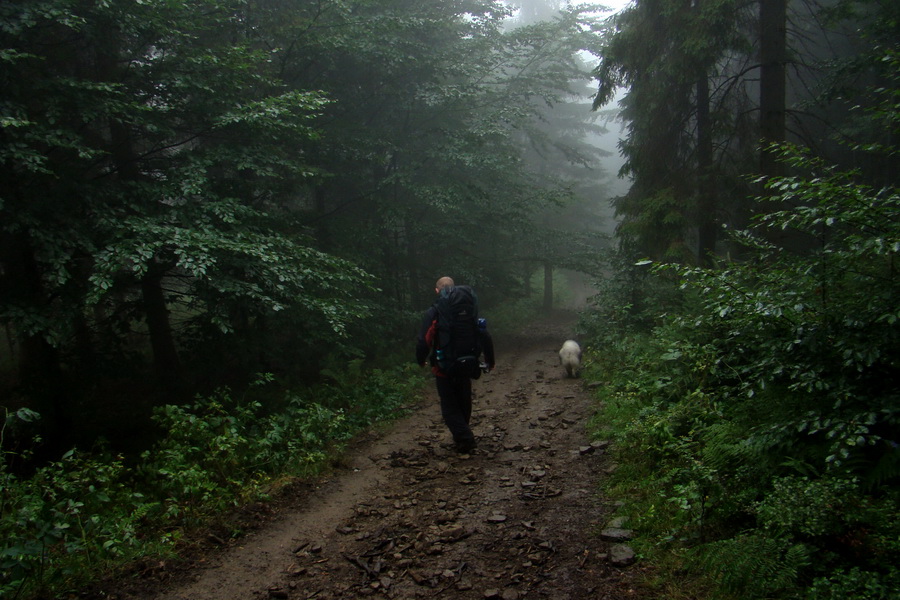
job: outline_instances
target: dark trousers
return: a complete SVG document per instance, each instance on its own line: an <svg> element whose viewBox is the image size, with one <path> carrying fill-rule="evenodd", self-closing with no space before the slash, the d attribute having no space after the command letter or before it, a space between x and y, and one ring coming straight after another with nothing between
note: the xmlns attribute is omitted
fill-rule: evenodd
<svg viewBox="0 0 900 600"><path fill-rule="evenodd" d="M471 379L467 377L461 378L436 377L437 390L440 399L441 411L444 421L451 433L456 444L474 442L474 436L469 426L472 410L472 386Z"/></svg>

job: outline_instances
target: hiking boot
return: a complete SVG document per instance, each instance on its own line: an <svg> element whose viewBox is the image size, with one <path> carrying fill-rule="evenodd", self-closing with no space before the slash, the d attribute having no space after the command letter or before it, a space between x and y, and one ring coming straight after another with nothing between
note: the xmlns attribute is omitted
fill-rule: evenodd
<svg viewBox="0 0 900 600"><path fill-rule="evenodd" d="M461 442L457 442L455 448L457 453L464 454L468 454L472 452L475 448L476 444L474 440L469 440Z"/></svg>

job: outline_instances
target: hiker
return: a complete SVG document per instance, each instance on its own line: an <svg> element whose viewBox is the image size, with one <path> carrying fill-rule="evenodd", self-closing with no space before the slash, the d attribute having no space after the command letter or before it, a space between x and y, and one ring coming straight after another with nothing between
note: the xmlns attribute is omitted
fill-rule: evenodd
<svg viewBox="0 0 900 600"><path fill-rule="evenodd" d="M467 286L456 286L450 277L441 277L434 287L439 299L426 311L417 340L416 349L416 361L421 367L429 360L435 377L444 422L452 434L456 452L469 454L475 447L475 439L469 424L472 411L472 379L478 378L482 371L480 352L484 353L484 366L488 371L494 368L495 362L492 338L484 326L484 320L477 318L477 301L473 290Z"/></svg>

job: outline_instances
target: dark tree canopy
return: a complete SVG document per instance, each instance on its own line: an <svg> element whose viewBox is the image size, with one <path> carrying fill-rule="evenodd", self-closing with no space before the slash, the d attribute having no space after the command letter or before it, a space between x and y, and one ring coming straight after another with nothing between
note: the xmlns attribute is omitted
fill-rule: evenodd
<svg viewBox="0 0 900 600"><path fill-rule="evenodd" d="M177 397L216 382L245 380L261 370L315 378L323 360L322 344L337 356L377 352L371 346L404 335L408 311L427 299L431 280L447 272L489 290L520 286L524 261L532 260L537 239L546 254L554 237L536 212L558 204L592 202L596 157L582 139L594 129L588 110L575 115L570 103L591 75L576 51L597 49L590 8L561 8L551 20L507 28L511 10L498 1L372 0L298 2L209 0L128 2L6 1L0 9L0 159L6 175L0 183L0 318L6 327L4 388L64 420L72 405L65 397L135 377L153 391ZM526 147L539 148L567 174L549 178L545 165L526 160ZM567 127L563 134L542 125L557 106Z"/></svg>
<svg viewBox="0 0 900 600"><path fill-rule="evenodd" d="M627 89L621 108L628 130L620 146L627 161L622 171L635 179L631 191L617 202L622 243L641 255L691 262L704 261L710 253L725 254L729 248L716 239L721 226L742 227L754 209L745 199L755 192L742 178L747 173L782 175L776 156L760 150L768 144L784 141L803 143L839 160L847 159L834 143L839 130L848 133L848 108L860 100L863 82L875 73L864 63L872 48L852 31L861 24L879 22L878 28L889 28L897 8L879 1L841 2L828 8L800 1L762 0L757 3L739 3L728 0L704 0L688 3L677 0L638 0L611 21L612 35L607 38L595 75L600 82L594 108L607 104L621 85ZM882 42L886 32L869 31Z"/></svg>

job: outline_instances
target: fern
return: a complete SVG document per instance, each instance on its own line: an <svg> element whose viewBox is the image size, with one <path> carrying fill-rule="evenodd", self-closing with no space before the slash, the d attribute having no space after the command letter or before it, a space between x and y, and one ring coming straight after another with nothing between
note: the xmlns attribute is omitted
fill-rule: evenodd
<svg viewBox="0 0 900 600"><path fill-rule="evenodd" d="M735 469L748 464L752 464L758 461L759 457L745 441L746 431L732 422L723 420L708 427L704 433L703 457L714 469Z"/></svg>
<svg viewBox="0 0 900 600"><path fill-rule="evenodd" d="M153 501L151 502L147 502L136 505L136 506L132 514L132 518L136 523L152 515L161 513L165 508L162 502L158 501Z"/></svg>
<svg viewBox="0 0 900 600"><path fill-rule="evenodd" d="M738 596L743 599L763 598L795 587L800 571L810 564L809 552L804 545L791 543L786 540L755 535L744 535L733 538L709 543L697 548L689 566L712 581L721 592Z"/></svg>
<svg viewBox="0 0 900 600"><path fill-rule="evenodd" d="M867 491L871 491L892 481L896 482L900 477L900 450L896 446L885 444L886 448L885 452L875 463L871 468L864 481L864 486Z"/></svg>
<svg viewBox="0 0 900 600"><path fill-rule="evenodd" d="M353 358L353 359L341 361L339 365L325 367L320 370L321 377L325 380L330 380L334 386L342 390L351 389L360 385L364 380L367 375L364 358Z"/></svg>

